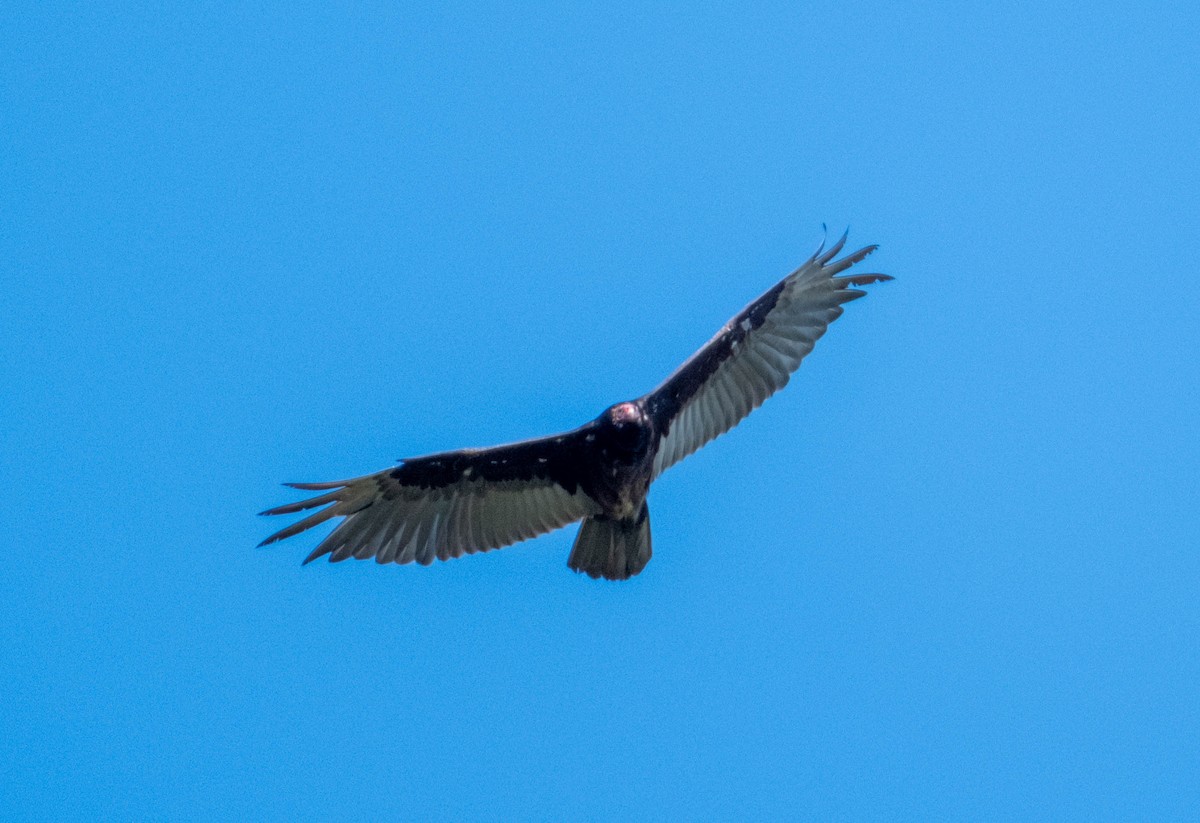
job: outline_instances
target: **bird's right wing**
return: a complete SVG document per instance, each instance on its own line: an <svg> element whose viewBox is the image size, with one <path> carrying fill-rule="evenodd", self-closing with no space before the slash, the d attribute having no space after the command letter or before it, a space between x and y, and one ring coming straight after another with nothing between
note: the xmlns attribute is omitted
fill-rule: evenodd
<svg viewBox="0 0 1200 823"><path fill-rule="evenodd" d="M845 244L845 236L826 252L819 249L809 260L738 314L662 384L642 400L656 421L660 439L653 469L654 477L735 425L785 384L832 322L842 314L842 304L866 295L855 287L893 279L889 276L875 273L845 276L841 274L875 250L872 245L834 260Z"/></svg>
<svg viewBox="0 0 1200 823"><path fill-rule="evenodd" d="M280 541L339 516L346 518L311 552L305 563L329 553L331 561L373 558L380 563L422 563L503 547L561 527L600 511L580 486L576 474L584 428L573 432L486 449L453 451L406 460L396 468L337 482L288 484L299 489L326 492L318 496L265 511L265 515L289 514L321 506L327 507L266 538L262 545Z"/></svg>

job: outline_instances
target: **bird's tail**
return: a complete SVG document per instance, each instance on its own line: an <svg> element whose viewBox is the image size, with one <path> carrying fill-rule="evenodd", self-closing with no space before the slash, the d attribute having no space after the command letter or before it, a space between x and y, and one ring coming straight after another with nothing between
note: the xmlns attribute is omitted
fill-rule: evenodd
<svg viewBox="0 0 1200 823"><path fill-rule="evenodd" d="M576 571L585 573L593 578L601 577L612 580L625 580L641 572L650 560L652 553L650 523L647 505L643 502L641 509L636 517L630 520L618 520L599 515L585 519L580 528L568 561L568 566Z"/></svg>

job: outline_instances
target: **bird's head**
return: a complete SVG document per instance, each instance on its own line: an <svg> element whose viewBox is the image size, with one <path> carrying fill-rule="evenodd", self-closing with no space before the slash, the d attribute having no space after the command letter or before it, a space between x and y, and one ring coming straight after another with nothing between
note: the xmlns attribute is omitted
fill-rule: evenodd
<svg viewBox="0 0 1200 823"><path fill-rule="evenodd" d="M622 402L611 407L601 416L611 434L611 441L621 449L636 450L648 441L650 430L647 416L638 404L630 402Z"/></svg>

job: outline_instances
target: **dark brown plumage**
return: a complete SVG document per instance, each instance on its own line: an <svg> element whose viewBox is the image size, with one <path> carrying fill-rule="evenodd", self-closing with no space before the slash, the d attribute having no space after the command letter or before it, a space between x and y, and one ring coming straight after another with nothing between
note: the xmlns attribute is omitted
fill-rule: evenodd
<svg viewBox="0 0 1200 823"><path fill-rule="evenodd" d="M845 235L827 251L820 251L738 314L660 386L640 399L616 404L595 419L570 432L486 449L466 449L403 460L397 467L345 481L288 485L325 494L262 512L267 515L287 514L327 506L265 539L263 545L290 537L338 516L346 519L309 554L306 563L327 554L332 561L374 558L380 563L422 563L501 547L583 520L567 565L592 577L626 579L641 572L651 557L650 521L645 499L650 485L662 472L733 426L784 385L830 324L842 313L842 304L866 295L855 287L892 279L882 274L842 275L876 248L872 245L835 260L845 243Z"/></svg>

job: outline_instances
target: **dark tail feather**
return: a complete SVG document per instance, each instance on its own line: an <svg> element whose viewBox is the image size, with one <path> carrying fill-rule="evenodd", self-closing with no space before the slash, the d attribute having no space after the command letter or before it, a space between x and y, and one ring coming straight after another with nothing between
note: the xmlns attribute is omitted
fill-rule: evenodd
<svg viewBox="0 0 1200 823"><path fill-rule="evenodd" d="M637 517L628 521L614 520L601 515L585 519L580 528L568 561L568 566L575 571L585 573L593 578L601 577L612 580L625 580L641 572L650 560L652 553L650 523L647 506L644 502Z"/></svg>

